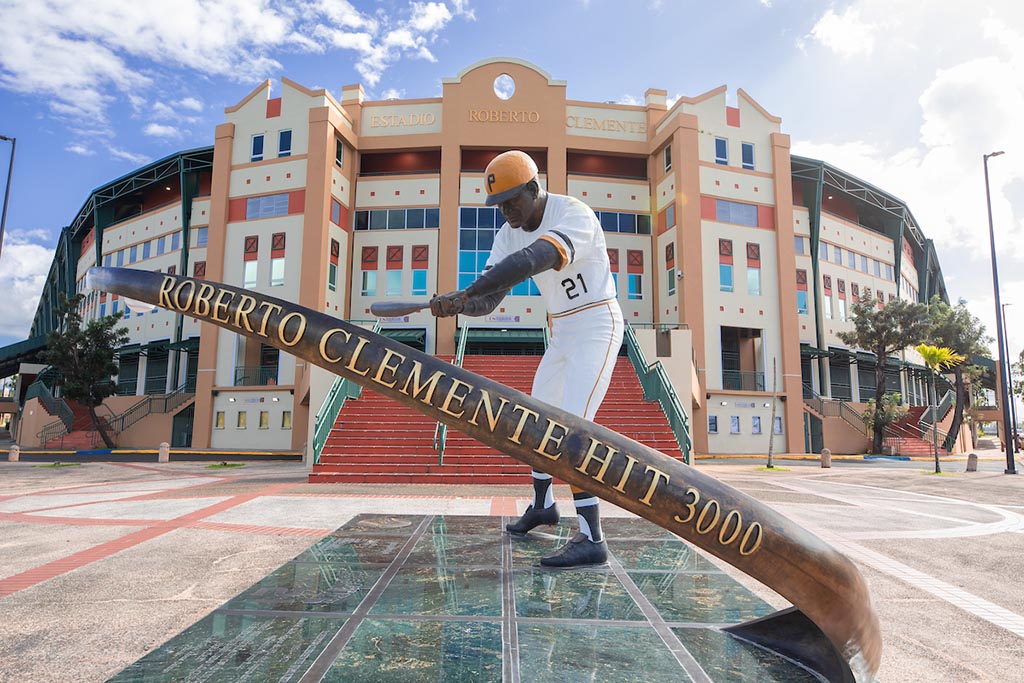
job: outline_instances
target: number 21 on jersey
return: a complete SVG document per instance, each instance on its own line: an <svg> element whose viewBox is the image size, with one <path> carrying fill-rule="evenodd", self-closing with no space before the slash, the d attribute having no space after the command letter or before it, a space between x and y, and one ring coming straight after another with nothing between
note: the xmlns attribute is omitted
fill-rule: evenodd
<svg viewBox="0 0 1024 683"><path fill-rule="evenodd" d="M577 280L584 294L588 292L586 284L583 278L582 274L577 274L575 278L565 278L560 284L564 288L567 298L571 300L580 297L580 292L577 291Z"/></svg>

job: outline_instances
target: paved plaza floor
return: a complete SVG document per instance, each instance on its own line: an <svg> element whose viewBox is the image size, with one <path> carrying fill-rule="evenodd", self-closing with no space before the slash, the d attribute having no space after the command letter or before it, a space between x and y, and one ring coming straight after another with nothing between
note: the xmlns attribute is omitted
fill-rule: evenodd
<svg viewBox="0 0 1024 683"><path fill-rule="evenodd" d="M211 470L203 463L93 463L55 468L32 463L0 464L0 681L179 681L202 669L201 680L520 681L809 681L728 641L715 627L788 606L785 600L727 565L691 550L649 523L604 503L612 562L604 572L545 573L537 570L536 558L559 545L569 532L569 523L521 543L501 535L501 522L526 508L528 481L521 487L309 485L301 464L281 462ZM859 566L870 587L884 635L881 683L932 681L1024 683L1024 475L1008 476L993 450L977 472L966 473L964 461L944 461L942 477L931 474L929 462L838 462L829 470L808 461L779 460L777 471L764 471L755 460L698 461L697 468L767 503L839 548ZM563 512L573 509L567 486L555 490ZM496 636L517 618L513 641ZM213 640L232 643L231 653L210 647ZM644 651L644 663L631 666L628 654ZM441 661L455 651L459 661Z"/></svg>

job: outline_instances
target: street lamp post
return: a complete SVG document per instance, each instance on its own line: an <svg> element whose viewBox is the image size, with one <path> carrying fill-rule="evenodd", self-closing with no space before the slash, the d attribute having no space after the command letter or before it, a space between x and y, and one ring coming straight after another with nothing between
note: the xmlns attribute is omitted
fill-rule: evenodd
<svg viewBox="0 0 1024 683"><path fill-rule="evenodd" d="M1008 431L1012 440L1014 453L1019 452L1017 444L1017 423L1018 419L1013 390L1012 356L1010 355L1008 334L1006 334L1006 348L1000 352L1005 352L1007 375L1007 383L1012 426ZM1006 307L1013 303L1003 303L1001 307L1002 311L1002 322L1004 333L1007 328L1006 323Z"/></svg>
<svg viewBox="0 0 1024 683"><path fill-rule="evenodd" d="M11 149L9 167L4 198L2 213L0 216L0 256L2 256L2 251L5 225L6 221L11 184L13 172L13 166L16 147L16 138L0 135L0 140L11 142Z"/></svg>
<svg viewBox="0 0 1024 683"><path fill-rule="evenodd" d="M1002 155L1004 151L997 151L983 155L983 160L989 228L991 259L996 315L997 343L1000 354L1005 356L1005 338L1004 327L1002 323L1000 295L990 193L988 162L989 158ZM1002 406L1006 459L1007 465L1005 474L1017 474L1009 430L1010 420L1005 358L998 363L1000 389L1000 399Z"/></svg>

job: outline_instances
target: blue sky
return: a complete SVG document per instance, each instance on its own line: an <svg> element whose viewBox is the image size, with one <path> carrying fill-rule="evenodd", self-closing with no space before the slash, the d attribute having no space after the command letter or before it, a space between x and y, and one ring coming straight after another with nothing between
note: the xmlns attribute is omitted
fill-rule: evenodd
<svg viewBox="0 0 1024 683"><path fill-rule="evenodd" d="M0 0L0 134L19 139L6 233L0 264L0 290L10 302L0 320L0 345L25 338L60 228L71 221L91 190L150 161L180 150L211 144L225 107L235 104L263 79L284 77L340 95L342 85L362 83L369 98L440 96L441 81L479 60L503 55L527 60L567 83L570 99L640 103L647 88L665 89L671 98L693 96L723 84L745 90L775 116L792 137L795 153L824 159L907 201L926 235L935 240L952 299L963 298L992 331L994 318L981 155L1000 148L1007 154L990 162L1000 270L1014 356L1024 345L1024 111L1024 5L1017 0L966 3L950 0L850 0L829 3L812 0L631 1L573 0L502 2L467 0L439 2L312 0L179 0L174 3L129 3L122 0ZM5 181L10 145L0 142L0 183Z"/></svg>

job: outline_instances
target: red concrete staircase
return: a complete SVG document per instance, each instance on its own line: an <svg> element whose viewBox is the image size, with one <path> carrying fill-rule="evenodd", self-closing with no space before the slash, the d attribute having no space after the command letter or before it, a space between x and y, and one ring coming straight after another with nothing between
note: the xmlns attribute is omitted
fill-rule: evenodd
<svg viewBox="0 0 1024 683"><path fill-rule="evenodd" d="M379 483L522 484L528 481L530 467L454 430L448 430L443 466L439 464L433 444L435 421L366 389L358 400L346 402L326 443L319 463L315 465L309 479L310 483ZM667 421L658 404L645 402L635 371L627 358L619 356L608 393L595 421L678 459L682 457ZM527 393L540 360L540 356L465 356L464 368Z"/></svg>
<svg viewBox="0 0 1024 683"><path fill-rule="evenodd" d="M934 458L934 444L929 440L920 436L919 422L924 414L931 409L927 406L912 406L905 416L887 428L885 443L894 446L897 450L899 455L915 458ZM943 439L940 433L938 448L939 456L950 456L950 452L941 447Z"/></svg>

